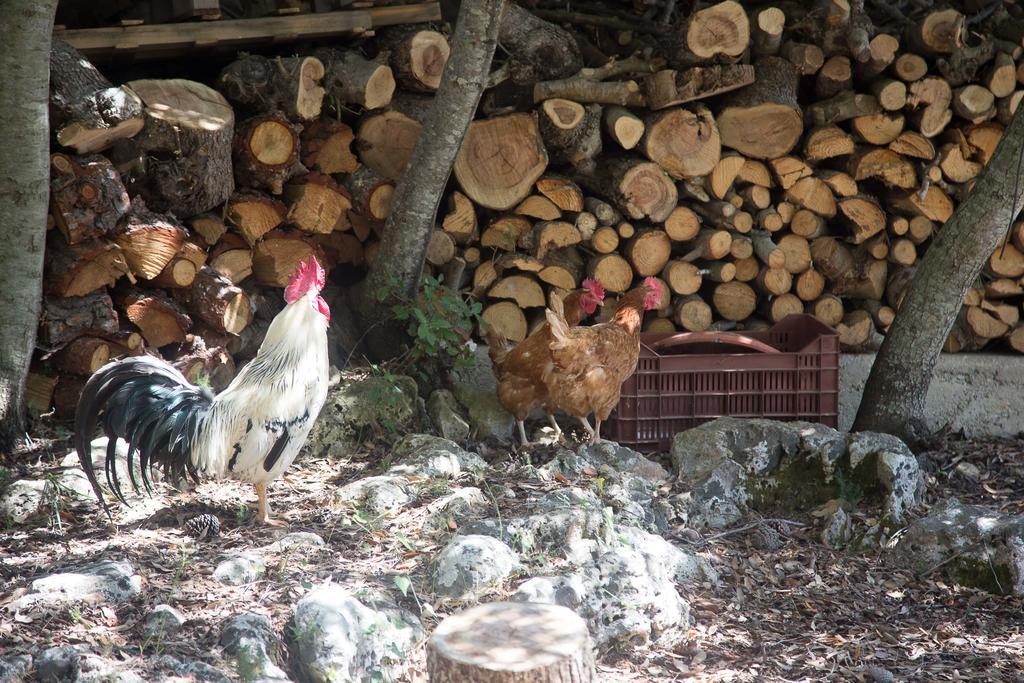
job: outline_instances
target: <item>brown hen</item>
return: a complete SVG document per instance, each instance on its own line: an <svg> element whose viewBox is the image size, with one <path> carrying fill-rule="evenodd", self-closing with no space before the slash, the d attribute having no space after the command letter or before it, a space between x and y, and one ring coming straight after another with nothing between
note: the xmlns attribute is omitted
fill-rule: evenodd
<svg viewBox="0 0 1024 683"><path fill-rule="evenodd" d="M548 323L544 323L514 348L493 326L489 326L486 332L489 353L497 383L497 395L500 402L516 419L520 437L524 445L529 443L525 432L524 421L534 407L543 407L558 437L561 432L547 404L547 392L543 379L544 371L550 363L551 352L549 347L551 339ZM597 281L587 278L583 283L583 288L569 293L564 300L559 302L563 306L568 324L575 326L587 315L592 314L604 299L604 289Z"/></svg>
<svg viewBox="0 0 1024 683"><path fill-rule="evenodd" d="M547 402L551 407L578 418L590 436L590 443L600 442L600 425L618 404L622 384L635 370L639 355L639 335L644 311L657 308L662 290L654 278L646 278L643 285L626 293L619 301L611 321L588 327L572 327L567 321L558 301L546 313L550 329L551 362L546 368L543 379L547 390ZM590 412L595 414L595 427L591 427L587 419Z"/></svg>

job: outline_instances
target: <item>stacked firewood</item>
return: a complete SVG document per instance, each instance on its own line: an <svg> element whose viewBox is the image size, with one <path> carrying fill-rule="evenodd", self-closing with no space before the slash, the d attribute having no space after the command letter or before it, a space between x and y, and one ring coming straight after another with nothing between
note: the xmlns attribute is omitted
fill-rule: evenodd
<svg viewBox="0 0 1024 683"><path fill-rule="evenodd" d="M905 15L883 3L843 0L747 6L728 0L685 13L672 2L637 0L604 13L551 9L565 4L536 1L504 11L492 80L463 144L427 252L427 268L485 302L483 318L515 341L540 322L549 299L593 276L607 288L607 305L647 275L659 278L666 296L644 323L647 330L756 329L804 311L838 328L846 350L873 349L892 320L922 255L991 156L1024 93L1023 18L1016 7L964 1L962 7ZM216 389L231 380L235 362L252 356L281 301L280 289L298 261L314 253L328 266L357 274L374 260L393 192L417 141L449 54L448 41L436 25L388 28L358 47L318 47L286 57L242 53L207 84L181 80L135 80L116 87L74 49L57 41L52 57L51 114L55 133L44 308L30 390L36 408L70 414L86 377L111 357L155 352ZM951 351L1007 346L1023 352L1024 223L988 262L946 347Z"/></svg>

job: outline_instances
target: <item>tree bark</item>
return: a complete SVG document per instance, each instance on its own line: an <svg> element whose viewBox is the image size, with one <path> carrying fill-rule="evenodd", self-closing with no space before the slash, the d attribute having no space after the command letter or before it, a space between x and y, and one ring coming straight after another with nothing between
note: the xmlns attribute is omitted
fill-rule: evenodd
<svg viewBox="0 0 1024 683"><path fill-rule="evenodd" d="M427 248L432 234L439 205L458 153L485 87L495 49L504 0L466 0L461 5L451 44L452 50L435 98L407 167L396 187L392 203L392 210L384 227L378 252L363 285L355 295L354 303L364 329L380 318L380 303L375 295L396 275L403 295L413 297L418 289ZM367 332L365 342L374 355L383 356L395 350L395 340L402 338L380 325Z"/></svg>
<svg viewBox="0 0 1024 683"><path fill-rule="evenodd" d="M992 253L1006 236L1008 222L1024 207L1024 192L1014 196L1015 182L1024 145L1024 115L1017 113L989 163L983 168L972 191L944 226L922 260L872 368L854 426L854 430L873 430L896 434L913 445L928 435L924 421L924 408L931 377L939 355L960 310L964 297Z"/></svg>
<svg viewBox="0 0 1024 683"><path fill-rule="evenodd" d="M49 65L52 27L58 0L10 0L0 15L0 26L6 38L0 46L0 72L7 75L5 86L0 93L0 111L5 111L5 125L0 127L0 196L5 198L4 211L0 212L0 234L4 235L5 248L0 251L0 272L4 272L5 286L0 289L0 313L4 321L0 330L0 412L0 452L11 452L15 440L23 435L25 426L24 401L25 383L34 346L40 310L49 181Z"/></svg>

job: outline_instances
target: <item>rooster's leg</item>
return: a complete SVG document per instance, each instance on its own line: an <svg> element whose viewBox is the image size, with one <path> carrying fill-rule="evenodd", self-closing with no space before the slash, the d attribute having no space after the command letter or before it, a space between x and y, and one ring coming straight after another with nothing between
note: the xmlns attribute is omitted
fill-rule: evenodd
<svg viewBox="0 0 1024 683"><path fill-rule="evenodd" d="M267 500L267 487L266 483L257 483L255 487L258 499L257 523L273 526L282 526L284 523L269 517L269 504Z"/></svg>
<svg viewBox="0 0 1024 683"><path fill-rule="evenodd" d="M555 418L552 414L548 413L547 417L554 431L554 435L556 440L562 439L562 431Z"/></svg>
<svg viewBox="0 0 1024 683"><path fill-rule="evenodd" d="M517 420L517 424L519 433L521 440L521 444L525 446L529 444L525 430L524 421L522 420Z"/></svg>

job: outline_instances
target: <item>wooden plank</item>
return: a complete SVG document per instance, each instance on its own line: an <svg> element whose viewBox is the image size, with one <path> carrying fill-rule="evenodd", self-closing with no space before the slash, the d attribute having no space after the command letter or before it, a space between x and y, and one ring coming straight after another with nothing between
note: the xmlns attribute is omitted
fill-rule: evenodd
<svg viewBox="0 0 1024 683"><path fill-rule="evenodd" d="M131 52L139 56L165 56L201 47L233 48L264 42L278 43L292 40L326 38L367 31L377 26L440 21L441 15L438 1L417 4L352 11L343 11L197 23L183 23L53 31L53 36L67 42L88 57L106 56Z"/></svg>

